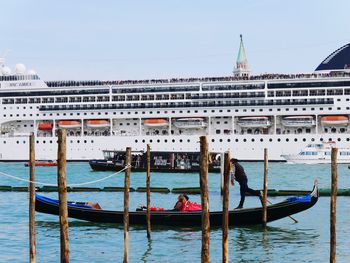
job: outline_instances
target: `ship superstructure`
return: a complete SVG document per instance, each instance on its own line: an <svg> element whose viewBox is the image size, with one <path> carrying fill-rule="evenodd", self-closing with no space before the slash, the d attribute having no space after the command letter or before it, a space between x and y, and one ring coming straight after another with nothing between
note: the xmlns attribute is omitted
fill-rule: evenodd
<svg viewBox="0 0 350 263"><path fill-rule="evenodd" d="M4 60L0 60L0 161L28 160L28 136L32 131L36 136L36 157L41 160L57 158L57 129L66 128L68 135L67 156L68 160L83 160L102 158L102 150L123 150L130 145L134 151L143 151L148 143L154 151L182 151L193 152L199 150L199 136L208 135L210 152L221 152L230 150L232 155L242 160L263 160L263 148L269 148L269 160L283 160L281 154L293 153L311 142L335 141L343 147L350 147L350 73L348 68L339 66L335 70L327 69L323 66L321 70L308 74L267 74L256 76L250 76L247 62L239 55L237 60L236 75L225 77L190 78L114 81L42 81L34 71L27 71L22 64L18 64L14 75L5 65ZM350 45L347 45L320 64L328 66L343 53L350 50Z"/></svg>

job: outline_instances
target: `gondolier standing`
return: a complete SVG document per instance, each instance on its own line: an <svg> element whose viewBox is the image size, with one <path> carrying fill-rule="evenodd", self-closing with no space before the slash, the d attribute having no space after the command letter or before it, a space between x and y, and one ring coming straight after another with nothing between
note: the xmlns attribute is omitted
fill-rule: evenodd
<svg viewBox="0 0 350 263"><path fill-rule="evenodd" d="M245 172L243 167L239 164L237 159L233 158L229 161L232 163L231 182L232 186L233 185L235 180L239 183L240 187L240 193L241 199L239 205L234 209L239 209L243 208L244 203L245 199L245 193L247 192L254 196L258 196L262 201L262 195L260 191L256 190L254 190L248 187L248 179Z"/></svg>

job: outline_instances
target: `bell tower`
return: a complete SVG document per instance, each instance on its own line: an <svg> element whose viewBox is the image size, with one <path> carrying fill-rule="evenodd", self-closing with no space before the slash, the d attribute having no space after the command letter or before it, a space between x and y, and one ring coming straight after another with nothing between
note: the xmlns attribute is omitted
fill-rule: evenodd
<svg viewBox="0 0 350 263"><path fill-rule="evenodd" d="M249 77L250 73L248 62L248 60L247 60L244 46L243 42L242 33L240 36L240 46L237 58L236 65L234 69L233 73L235 77Z"/></svg>

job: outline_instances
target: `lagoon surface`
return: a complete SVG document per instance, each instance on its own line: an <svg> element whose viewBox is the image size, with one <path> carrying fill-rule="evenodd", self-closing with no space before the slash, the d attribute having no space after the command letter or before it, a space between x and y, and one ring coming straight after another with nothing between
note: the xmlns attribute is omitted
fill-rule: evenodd
<svg viewBox="0 0 350 263"><path fill-rule="evenodd" d="M320 197L318 203L312 208L294 216L300 223L294 223L288 218L270 223L264 231L260 226L229 228L229 262L329 262L329 219L330 197ZM129 262L200 262L201 244L201 228L171 228L153 226L151 241L147 240L145 227L130 227L129 236ZM91 223L75 220L69 220L70 253L71 262L123 262L123 226ZM24 192L0 192L0 262L28 262L28 194ZM269 163L269 189L283 190L288 189L311 190L314 179L318 179L320 188L330 188L330 165L293 165L285 163ZM60 249L58 217L37 213L37 262L59 262ZM337 262L350 262L350 197L337 197ZM123 193L105 192L69 192L68 199L78 201L97 201L106 209L123 209ZM199 187L199 176L195 174L171 174L151 173L151 187ZM92 172L87 163L69 163L67 167L68 184L82 183L102 178L112 174L112 172ZM251 188L261 189L263 184L263 163L243 163L249 178L249 184ZM220 185L220 174L209 174L210 210L217 210L221 208ZM211 230L211 262L221 262L221 243L222 233L220 227ZM24 179L28 178L28 170L23 163L0 163L0 172L20 177ZM151 193L151 205L167 208L171 208L176 200L177 195L171 194ZM57 180L55 167L36 167L37 181L54 184ZM338 188L350 188L350 170L347 165L338 165ZM123 186L125 174L121 173L101 182L88 186L92 187ZM130 192L130 210L135 210L138 205L146 203L146 193ZM145 173L131 173L131 187L135 188L145 186ZM236 207L239 200L239 185L230 188L230 208ZM0 185L27 186L27 183L0 175ZM246 197L245 207L259 206L259 200L255 197ZM284 197L268 197L271 202L279 202ZM191 200L200 202L200 195L190 195ZM56 198L58 193L42 193L46 196Z"/></svg>

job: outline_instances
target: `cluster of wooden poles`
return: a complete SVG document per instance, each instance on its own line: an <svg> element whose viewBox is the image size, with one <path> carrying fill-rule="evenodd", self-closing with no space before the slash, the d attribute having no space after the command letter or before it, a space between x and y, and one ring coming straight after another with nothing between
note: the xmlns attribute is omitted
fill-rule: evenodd
<svg viewBox="0 0 350 263"><path fill-rule="evenodd" d="M68 218L67 195L66 170L66 130L58 129L58 178L59 200L60 247L60 262L65 263L69 262L69 255ZM206 136L200 136L200 182L201 194L202 216L202 235L201 262L210 262L210 222L208 184L208 142ZM30 137L30 157L29 164L30 170L29 222L30 256L30 263L36 262L36 240L35 217L35 138L33 133ZM223 215L222 226L222 262L229 263L228 250L229 200L229 185L231 169L230 156L230 152L224 152L224 168L222 184L223 206L222 211ZM336 161L337 149L333 147L332 152L332 169L331 208L330 212L331 216L331 223L330 232L331 236L330 249L330 262L335 262L336 258L336 206L337 184L337 165ZM126 165L124 187L124 251L123 262L128 263L129 251L128 247L129 239L129 197L131 166L131 147L126 147ZM147 209L146 213L147 223L147 239L151 238L150 196L150 146L147 144L147 168L146 177ZM264 149L264 174L263 203L262 224L266 228L267 218L267 201L268 154L267 149Z"/></svg>

